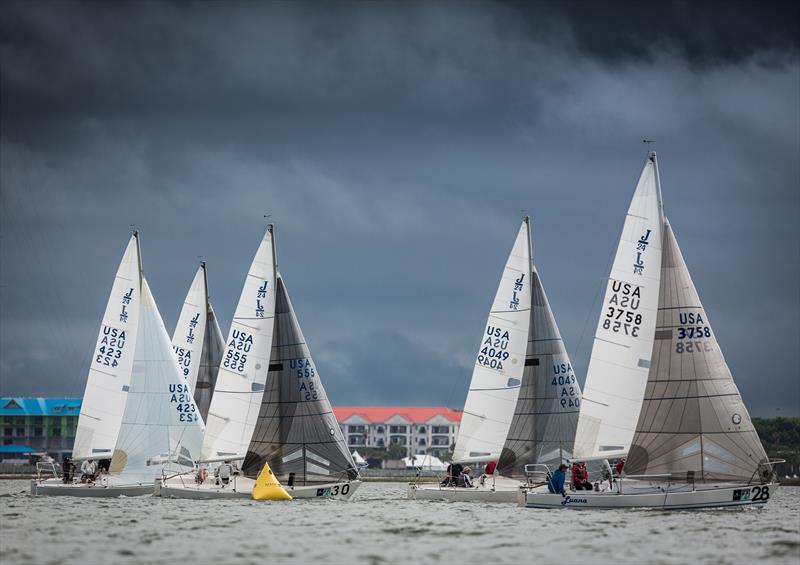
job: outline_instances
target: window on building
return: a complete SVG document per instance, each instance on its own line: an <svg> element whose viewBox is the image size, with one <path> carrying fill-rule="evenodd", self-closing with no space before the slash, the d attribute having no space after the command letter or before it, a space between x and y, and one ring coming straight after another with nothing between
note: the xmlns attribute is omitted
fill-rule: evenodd
<svg viewBox="0 0 800 565"><path fill-rule="evenodd" d="M384 426L377 426L376 431L377 434L383 434L385 433L385 429Z"/></svg>
<svg viewBox="0 0 800 565"><path fill-rule="evenodd" d="M9 416L5 416L4 419L4 424L13 424L13 418Z"/></svg>
<svg viewBox="0 0 800 565"><path fill-rule="evenodd" d="M392 425L394 426L390 426L390 433L393 434L403 434L407 433L407 426L403 425Z"/></svg>
<svg viewBox="0 0 800 565"><path fill-rule="evenodd" d="M367 430L366 429L364 425L350 425L348 426L350 434L351 433L363 433Z"/></svg>
<svg viewBox="0 0 800 565"><path fill-rule="evenodd" d="M426 434L427 431L425 426L419 426L418 429L418 434Z"/></svg>
<svg viewBox="0 0 800 565"><path fill-rule="evenodd" d="M57 427L54 427L52 430L52 437L60 437L61 435L61 429Z"/></svg>
<svg viewBox="0 0 800 565"><path fill-rule="evenodd" d="M390 438L390 442L391 444L400 445L406 445L407 443L407 438L404 436L391 436Z"/></svg>
<svg viewBox="0 0 800 565"><path fill-rule="evenodd" d="M382 438L377 438L377 440L376 445L379 447L385 447L384 439Z"/></svg>
<svg viewBox="0 0 800 565"><path fill-rule="evenodd" d="M426 446L426 438L419 438L418 441L418 445L421 446Z"/></svg>
<svg viewBox="0 0 800 565"><path fill-rule="evenodd" d="M348 437L348 441L349 445L363 445L363 436L359 435L351 435Z"/></svg>
<svg viewBox="0 0 800 565"><path fill-rule="evenodd" d="M43 436L43 428L39 427L35 427L34 430L33 437L38 438L44 437Z"/></svg>
<svg viewBox="0 0 800 565"><path fill-rule="evenodd" d="M16 417L16 424L19 425L25 425L25 417Z"/></svg>
<svg viewBox="0 0 800 565"><path fill-rule="evenodd" d="M449 443L448 438L444 437L440 437L434 436L432 439L432 445L441 446L445 446L449 445Z"/></svg>
<svg viewBox="0 0 800 565"><path fill-rule="evenodd" d="M13 430L14 429L6 427L8 428L4 428L4 436L12 436L13 434Z"/></svg>
<svg viewBox="0 0 800 565"><path fill-rule="evenodd" d="M25 436L25 429L24 427L20 427L16 429L16 436L19 437Z"/></svg>
<svg viewBox="0 0 800 565"><path fill-rule="evenodd" d="M432 426L432 433L435 434L449 434L449 426Z"/></svg>
<svg viewBox="0 0 800 565"><path fill-rule="evenodd" d="M12 445L14 440L6 438L4 439L3 440L3 445Z"/></svg>

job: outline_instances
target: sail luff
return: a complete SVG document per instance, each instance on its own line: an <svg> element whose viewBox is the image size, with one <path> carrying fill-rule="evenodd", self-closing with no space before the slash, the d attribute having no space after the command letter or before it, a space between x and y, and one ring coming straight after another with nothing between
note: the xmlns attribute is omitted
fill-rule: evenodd
<svg viewBox="0 0 800 565"><path fill-rule="evenodd" d="M529 231L529 221L526 217L520 226L513 246L504 267L475 360L469 391L465 403L453 456L454 461L484 461L498 458L509 430L523 376L530 321L531 295L531 247Z"/></svg>

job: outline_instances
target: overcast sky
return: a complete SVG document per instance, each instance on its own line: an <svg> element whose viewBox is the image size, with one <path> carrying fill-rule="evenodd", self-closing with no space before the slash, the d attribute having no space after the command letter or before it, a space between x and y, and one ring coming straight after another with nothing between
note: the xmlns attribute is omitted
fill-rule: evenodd
<svg viewBox="0 0 800 565"><path fill-rule="evenodd" d="M535 258L577 373L583 382L610 260L645 154L642 138L657 140L665 207L723 351L751 414L762 416L800 414L800 59L797 35L798 9L787 3L451 3L130 3L4 2L0 8L0 118L0 394L81 396L104 304L133 223L140 229L145 271L170 333L201 255L207 260L212 299L225 333L246 272L265 226L264 213L275 223L280 267L329 396L335 404L463 405L473 359L502 268L524 208L532 215Z"/></svg>

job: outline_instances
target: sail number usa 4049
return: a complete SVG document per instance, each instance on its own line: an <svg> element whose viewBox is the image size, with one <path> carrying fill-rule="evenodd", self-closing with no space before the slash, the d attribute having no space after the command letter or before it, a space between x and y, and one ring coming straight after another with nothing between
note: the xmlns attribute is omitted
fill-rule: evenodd
<svg viewBox="0 0 800 565"><path fill-rule="evenodd" d="M508 331L488 324L486 331L486 335L476 360L476 364L501 371L503 370L503 362L507 360L510 354L507 350L509 343L510 336Z"/></svg>

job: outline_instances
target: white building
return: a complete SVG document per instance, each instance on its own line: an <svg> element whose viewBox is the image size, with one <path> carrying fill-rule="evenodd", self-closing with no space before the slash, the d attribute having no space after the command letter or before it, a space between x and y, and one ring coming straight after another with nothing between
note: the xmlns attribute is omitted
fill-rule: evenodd
<svg viewBox="0 0 800 565"><path fill-rule="evenodd" d="M446 455L455 441L461 418L461 412L442 407L384 407L356 406L354 407L334 407L333 409L341 428L351 450L361 448L385 448L392 443L406 447L406 456L429 453L437 457Z"/></svg>

